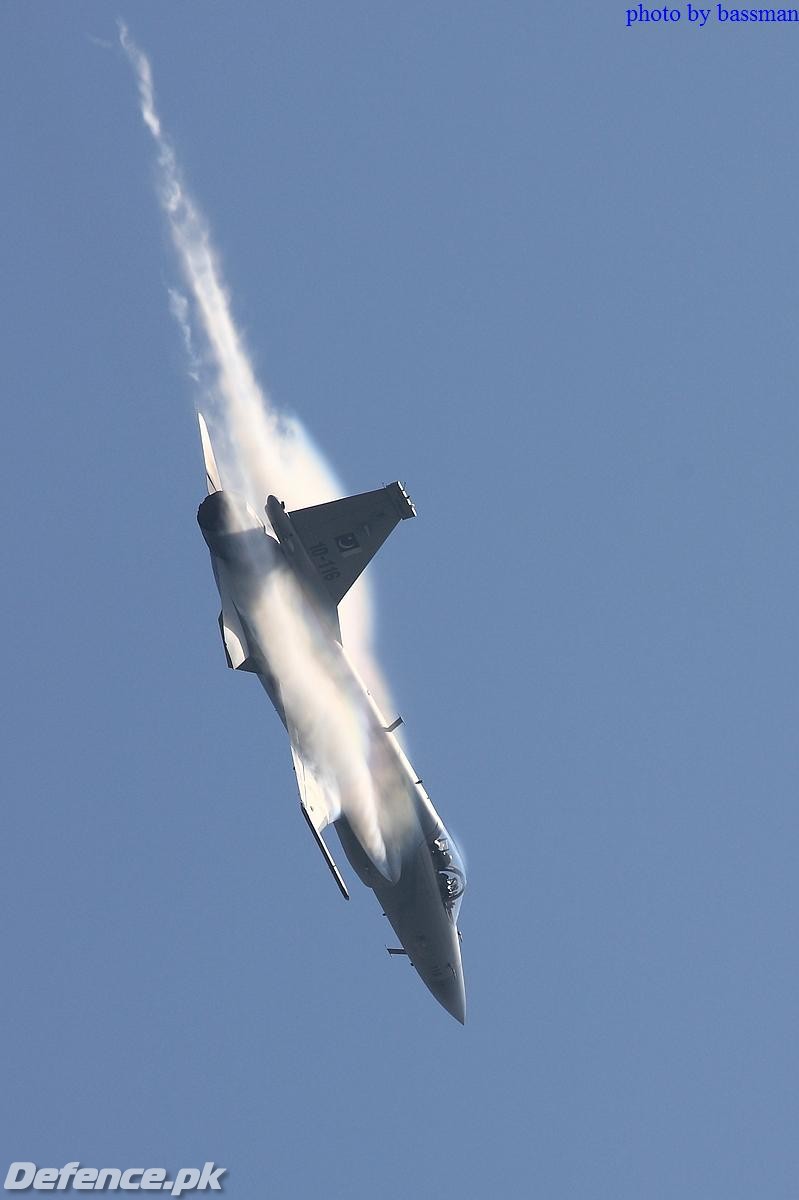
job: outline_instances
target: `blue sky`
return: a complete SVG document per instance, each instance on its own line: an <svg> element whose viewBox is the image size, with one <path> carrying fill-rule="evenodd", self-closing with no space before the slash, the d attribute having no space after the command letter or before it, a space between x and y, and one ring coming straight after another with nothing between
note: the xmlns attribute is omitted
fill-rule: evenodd
<svg viewBox="0 0 799 1200"><path fill-rule="evenodd" d="M794 29L625 25L623 5L137 3L119 12L152 62L161 114L220 252L235 311L260 377L277 404L299 415L352 492L405 478L420 518L396 531L374 565L381 657L406 722L411 758L467 855L471 882L461 915L469 1010L464 1029L438 1008L405 963L385 956L389 931L372 896L353 879L351 904L341 901L299 815L287 742L256 683L225 671L208 556L194 518L204 488L191 383L166 293L179 279L154 190L154 159L108 4L10 5L3 10L4 417L5 575L3 950L0 1164L226 1165L228 1197L510 1195L620 1200L794 1197L797 1177L796 567L797 85Z"/></svg>

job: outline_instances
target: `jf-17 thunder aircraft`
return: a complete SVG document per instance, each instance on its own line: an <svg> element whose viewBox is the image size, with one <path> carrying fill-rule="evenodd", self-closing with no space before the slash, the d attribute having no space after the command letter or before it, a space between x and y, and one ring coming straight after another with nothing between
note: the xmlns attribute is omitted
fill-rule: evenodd
<svg viewBox="0 0 799 1200"><path fill-rule="evenodd" d="M398 522L416 515L405 488L397 481L377 490L289 512L273 494L266 499L266 524L240 494L223 487L206 424L200 413L199 420L208 491L196 515L210 555L221 604L219 622L228 668L256 674L288 732L300 797L301 812L344 898L349 892L322 833L331 824L355 873L375 894L402 946L388 953L407 956L434 998L458 1021L465 1022L465 994L458 917L466 881L464 865L454 843L394 734L402 719L388 723L343 650L337 606Z"/></svg>

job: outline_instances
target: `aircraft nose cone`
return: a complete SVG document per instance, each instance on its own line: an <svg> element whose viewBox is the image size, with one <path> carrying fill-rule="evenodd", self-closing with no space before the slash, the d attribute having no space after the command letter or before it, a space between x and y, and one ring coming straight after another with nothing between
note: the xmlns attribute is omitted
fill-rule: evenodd
<svg viewBox="0 0 799 1200"><path fill-rule="evenodd" d="M462 1024L465 1024L465 989L462 975L451 975L447 979L428 983L429 989L442 1006L457 1020Z"/></svg>

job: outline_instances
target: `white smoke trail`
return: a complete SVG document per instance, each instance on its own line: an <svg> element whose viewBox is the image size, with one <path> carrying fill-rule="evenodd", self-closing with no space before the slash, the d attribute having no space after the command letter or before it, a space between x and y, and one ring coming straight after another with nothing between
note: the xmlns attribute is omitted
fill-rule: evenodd
<svg viewBox="0 0 799 1200"><path fill-rule="evenodd" d="M275 410L260 387L231 312L230 301L206 222L185 186L173 148L164 133L155 103L150 63L120 23L120 40L137 77L142 118L157 147L158 192L189 296L170 288L170 308L181 330L192 378L199 383L211 372L202 409L212 425L223 483L244 495L254 510L262 513L267 494L277 494L289 510L338 498L344 491L298 421ZM384 774L371 740L365 702L341 685L333 659L321 653L297 618L297 597L286 593L289 583L270 582L271 655L287 710L301 729L321 769L334 777L342 806L362 844L387 876L395 876L396 864L389 861L381 831L391 813L378 814L375 773ZM372 613L366 582L360 579L339 609L346 650L372 689L386 689L371 647ZM199 356L193 332L192 311L203 337L208 361Z"/></svg>
<svg viewBox="0 0 799 1200"><path fill-rule="evenodd" d="M189 303L187 297L176 289L169 287L168 292L170 310L181 331L184 347L189 364L189 375L196 383L200 384L201 363L195 350L192 330L189 317Z"/></svg>
<svg viewBox="0 0 799 1200"><path fill-rule="evenodd" d="M233 320L229 298L207 224L184 184L173 148L165 134L155 104L151 64L131 38L126 26L120 23L120 41L134 69L138 83L141 115L157 146L159 197L196 316L206 341L213 378L208 392L213 405L206 415L217 436L213 441L219 451L220 467L228 484L243 493L255 510L262 513L266 497L271 492L286 502L289 510L335 499L345 493L334 473L312 443L299 421L275 410L259 386L241 335ZM359 579L342 602L340 615L347 651L372 688L379 691L384 702L388 695L372 649L373 615L367 580ZM197 377L201 363L193 346L188 303L175 291L170 304L180 326L190 358L190 373Z"/></svg>

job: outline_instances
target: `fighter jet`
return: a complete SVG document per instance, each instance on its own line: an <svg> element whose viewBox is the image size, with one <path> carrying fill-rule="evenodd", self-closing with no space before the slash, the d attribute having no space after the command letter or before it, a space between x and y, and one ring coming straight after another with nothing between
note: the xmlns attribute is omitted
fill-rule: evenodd
<svg viewBox="0 0 799 1200"><path fill-rule="evenodd" d="M348 888L322 833L332 824L353 871L374 892L400 943L390 955L406 955L426 986L443 1007L462 1024L465 1020L465 994L458 917L466 882L464 864L453 841L395 735L402 718L387 722L343 649L337 605L397 524L417 514L402 483L289 512L273 494L266 498L264 521L237 492L223 487L206 423L201 414L199 420L208 491L196 517L208 548L221 603L219 623L228 668L257 675L287 731L300 795L300 810L342 895L349 900Z"/></svg>

